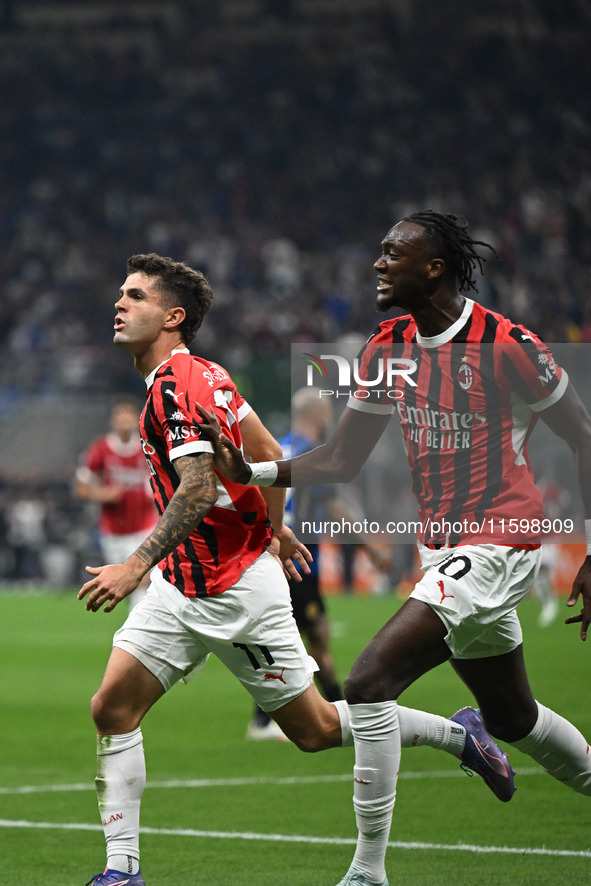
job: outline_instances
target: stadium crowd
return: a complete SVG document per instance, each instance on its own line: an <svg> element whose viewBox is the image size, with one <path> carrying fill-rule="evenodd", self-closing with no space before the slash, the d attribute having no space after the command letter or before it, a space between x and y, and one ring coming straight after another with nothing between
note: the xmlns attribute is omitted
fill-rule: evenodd
<svg viewBox="0 0 591 886"><path fill-rule="evenodd" d="M233 31L219 41L219 20L201 20L197 4L176 2L183 27L155 30L149 46L118 40L77 41L68 30L29 43L8 20L0 37L4 127L13 136L0 141L1 192L0 405L5 412L31 396L104 395L131 389L129 362L111 346L113 307L128 254L155 251L203 268L213 284L216 302L199 337L199 351L228 366L264 419L289 410L289 346L292 341L329 342L349 334L370 332L374 324L374 261L379 241L394 219L423 206L466 214L475 237L493 243L500 261L487 260L478 299L536 330L548 341L591 342L591 240L591 82L588 47L591 19L585 4L567 0L558 7L532 0L494 18L474 7L467 18L460 4L415 0L402 18L389 3L376 4L366 16L342 15L323 18L306 40L298 39L305 4L267 4L265 15L282 28L239 40ZM3 522L10 520L11 479L1 470ZM112 33L134 28L133 22L121 20Z"/></svg>

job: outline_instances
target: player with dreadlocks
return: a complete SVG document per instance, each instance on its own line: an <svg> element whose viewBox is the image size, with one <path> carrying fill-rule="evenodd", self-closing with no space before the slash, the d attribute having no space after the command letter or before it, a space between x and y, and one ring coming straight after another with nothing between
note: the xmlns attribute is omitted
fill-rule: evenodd
<svg viewBox="0 0 591 886"><path fill-rule="evenodd" d="M476 697L481 713L466 707L450 718L472 733L458 753L463 767L476 768L478 759L491 759L485 730L529 755L557 780L580 793L591 797L591 757L586 739L573 725L535 700L527 677L516 605L528 595L539 569L542 499L529 466L526 445L537 415L570 446L575 458L586 520L587 555L575 579L568 605L573 607L581 596L583 611L565 622L580 623L583 641L591 620L591 420L568 378L538 336L461 294L476 289L475 273L484 261L475 248L486 244L470 239L465 221L430 210L408 215L387 233L374 266L378 276L377 307L380 312L402 307L407 314L381 322L360 353L360 377L366 380L350 398L335 432L325 445L292 460L246 465L239 451L221 436L212 415L203 413L216 447L216 467L239 483L262 485L298 486L347 481L357 474L394 413L399 420L422 525L418 540L423 575L405 603L359 655L344 685L355 743L354 804L359 833L353 864L338 886L386 886L385 855L395 797L401 745L409 743L408 729L414 730L416 743L422 743L429 728L422 713L397 707L398 696L423 674L447 660ZM371 386L378 360L404 358L409 371L394 376L390 385ZM508 789L511 773L505 758L495 758L500 781L505 773ZM503 532L510 520L522 530L520 536Z"/></svg>
<svg viewBox="0 0 591 886"><path fill-rule="evenodd" d="M478 265L480 273L484 273L483 263L487 260L476 252L474 246L482 246L488 249L498 258L497 253L491 245L483 241L475 241L469 235L467 229L467 221L451 214L442 214L429 209L417 212L405 217L402 221L419 224L424 230L424 237L429 240L433 247L446 263L448 271L457 281L458 291L463 292L470 290L477 291L476 281L473 273Z"/></svg>

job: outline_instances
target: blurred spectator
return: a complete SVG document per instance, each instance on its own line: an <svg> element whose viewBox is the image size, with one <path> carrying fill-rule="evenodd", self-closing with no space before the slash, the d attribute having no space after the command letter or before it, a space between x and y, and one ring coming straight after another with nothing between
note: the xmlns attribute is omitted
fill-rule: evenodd
<svg viewBox="0 0 591 886"><path fill-rule="evenodd" d="M40 552L45 541L45 528L44 524L46 511L43 501L34 493L22 492L8 507L6 512L7 528L7 539L12 549L13 561L8 577L16 581L36 579L42 576Z"/></svg>

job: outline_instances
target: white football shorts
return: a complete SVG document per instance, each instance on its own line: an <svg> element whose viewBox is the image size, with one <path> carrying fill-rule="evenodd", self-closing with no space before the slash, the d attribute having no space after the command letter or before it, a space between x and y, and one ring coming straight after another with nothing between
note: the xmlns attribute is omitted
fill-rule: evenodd
<svg viewBox="0 0 591 886"><path fill-rule="evenodd" d="M180 680L186 682L205 665L210 653L215 654L238 679L264 711L273 711L300 696L311 683L318 666L306 651L293 617L288 583L278 562L270 553L265 552L246 569L234 586L217 596L201 598L187 598L164 579L159 568L153 570L147 594L131 611L125 623L114 635L113 645L132 654L160 681L166 690Z"/></svg>
<svg viewBox="0 0 591 886"><path fill-rule="evenodd" d="M482 544L432 550L419 544L419 554L424 575L409 596L427 603L439 616L447 628L446 642L455 659L466 659L492 657L512 651L522 642L522 631L515 608L529 593L537 575L541 558L541 549L528 550L491 544Z"/></svg>

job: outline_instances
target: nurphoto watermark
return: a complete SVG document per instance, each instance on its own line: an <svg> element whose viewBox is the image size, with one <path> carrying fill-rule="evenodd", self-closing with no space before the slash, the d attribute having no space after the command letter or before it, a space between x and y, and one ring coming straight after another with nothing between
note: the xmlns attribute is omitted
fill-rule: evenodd
<svg viewBox="0 0 591 886"><path fill-rule="evenodd" d="M583 531L583 514L575 467L567 444L546 427L543 414L561 398L570 380L588 409L591 405L591 344L544 344L524 333L519 341L504 343L420 344L415 341L300 343L292 346L292 403L323 404L323 434L312 434L307 449L326 444L337 425L338 451L334 451L334 469L329 486L312 487L304 462L293 461L294 531L305 543L327 538L342 542L356 542L363 535L388 544L421 542L436 547L461 544L488 543L520 546L579 539ZM324 503L337 498L346 504L338 518ZM292 412L292 434L305 427L299 410ZM360 469L353 479L348 468L349 461L360 461Z"/></svg>

